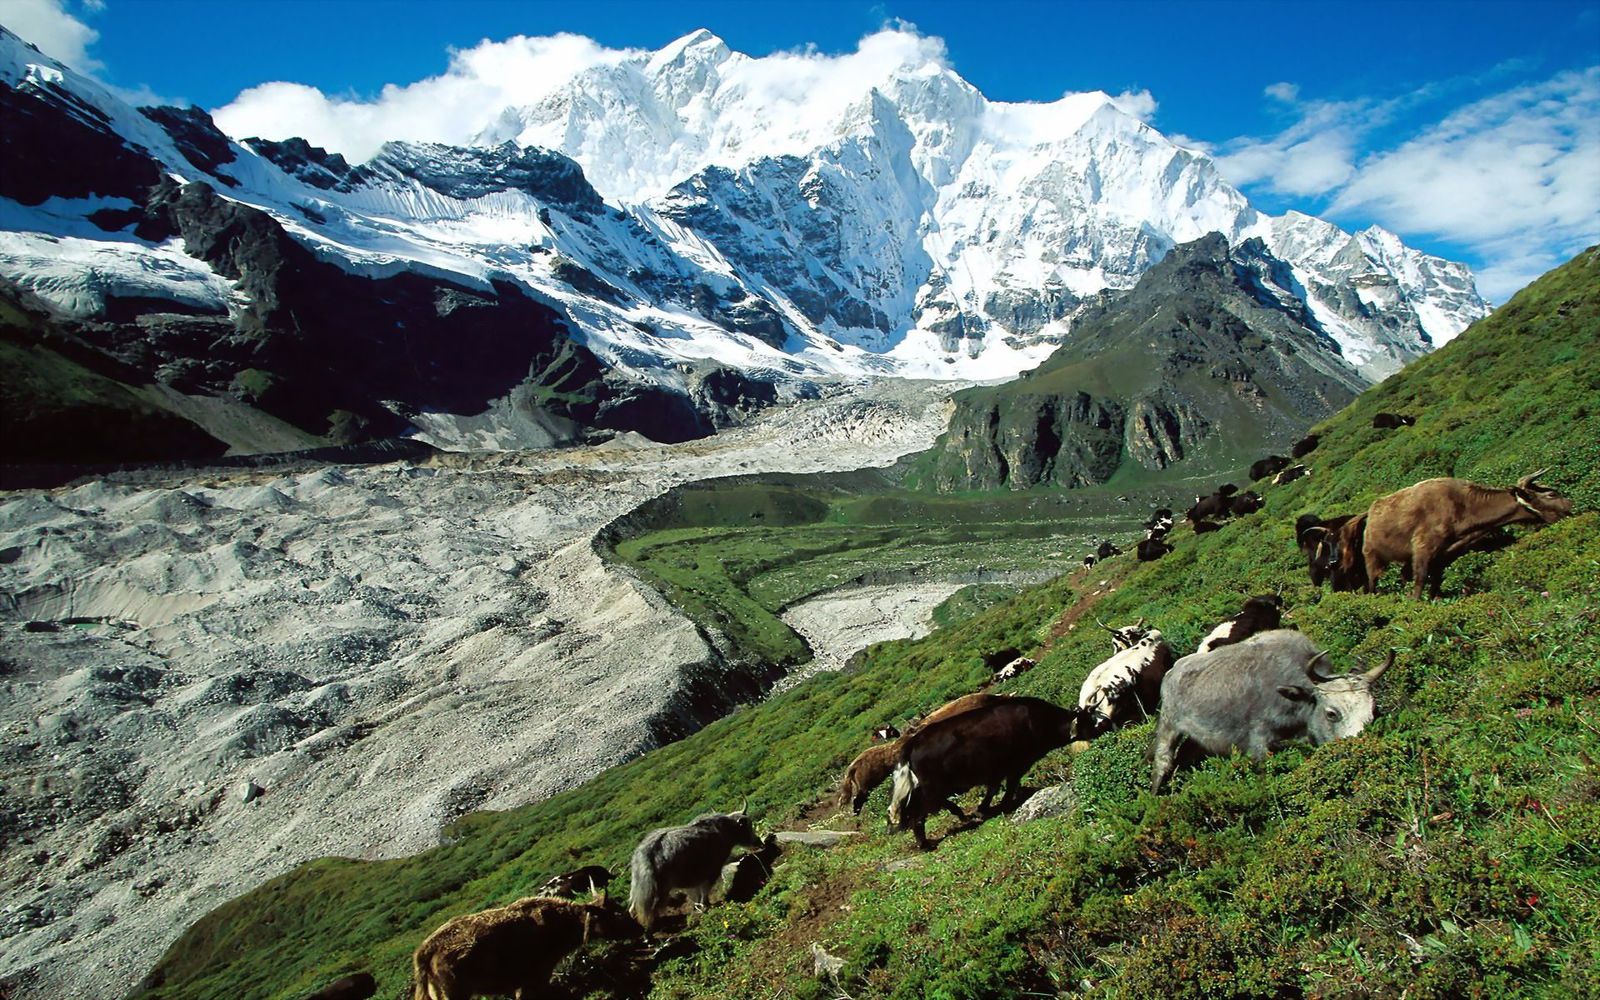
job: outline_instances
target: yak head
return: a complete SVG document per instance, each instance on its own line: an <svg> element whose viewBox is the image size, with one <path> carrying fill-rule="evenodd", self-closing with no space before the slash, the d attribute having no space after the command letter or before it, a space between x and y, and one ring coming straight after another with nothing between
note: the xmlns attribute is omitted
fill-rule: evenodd
<svg viewBox="0 0 1600 1000"><path fill-rule="evenodd" d="M739 810L733 813L727 814L727 818L732 821L736 844L757 850L763 846L762 838L757 835L751 818L747 812L747 799Z"/></svg>
<svg viewBox="0 0 1600 1000"><path fill-rule="evenodd" d="M582 940L586 945L593 935L604 939L624 939L642 936L645 932L643 927L624 909L610 902L607 894L603 889L591 903L581 904L582 914Z"/></svg>
<svg viewBox="0 0 1600 1000"><path fill-rule="evenodd" d="M1318 664L1327 653L1319 653L1306 663L1307 685L1286 685L1277 687L1278 693L1284 698L1308 708L1307 735L1314 745L1359 735L1374 716L1374 700L1370 686L1394 663L1395 653L1391 650L1385 662L1380 666L1363 672L1340 675L1330 675L1320 670Z"/></svg>
<svg viewBox="0 0 1600 1000"><path fill-rule="evenodd" d="M1510 491L1520 506L1545 523L1553 523L1571 514L1573 509L1573 502L1554 489L1537 483L1538 478L1547 470L1541 470L1521 478Z"/></svg>
<svg viewBox="0 0 1600 1000"><path fill-rule="evenodd" d="M1115 652L1121 652L1131 648L1146 638L1153 631L1145 626L1145 618L1141 617L1134 625L1118 628L1114 628L1096 618L1096 623L1110 634Z"/></svg>

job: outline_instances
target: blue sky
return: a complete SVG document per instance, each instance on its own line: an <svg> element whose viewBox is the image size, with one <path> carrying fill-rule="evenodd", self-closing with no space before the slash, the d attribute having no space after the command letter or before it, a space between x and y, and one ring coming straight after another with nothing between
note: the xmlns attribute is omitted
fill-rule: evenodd
<svg viewBox="0 0 1600 1000"><path fill-rule="evenodd" d="M608 48L657 48L697 27L708 27L735 49L754 55L811 48L823 54L851 53L863 37L902 21L943 44L949 65L994 100L1047 102L1073 90L1131 94L1156 129L1218 155L1225 174L1266 211L1298 208L1355 229L1377 222L1419 247L1474 264L1485 292L1496 299L1600 237L1600 0L1351 3L1231 2L852 2L402 2L395 0L0 0L0 20L53 54L123 89L218 109L262 82L285 81L312 86L331 99L382 102L385 88L452 73L452 54L521 35L581 34Z"/></svg>

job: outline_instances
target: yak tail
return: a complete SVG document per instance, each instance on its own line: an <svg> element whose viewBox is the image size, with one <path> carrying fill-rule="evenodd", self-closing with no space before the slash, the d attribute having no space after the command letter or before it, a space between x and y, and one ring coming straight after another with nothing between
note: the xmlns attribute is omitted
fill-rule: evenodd
<svg viewBox="0 0 1600 1000"><path fill-rule="evenodd" d="M891 826L900 827L911 797L920 782L912 770L909 761L898 762L893 774L892 792L888 810L888 815Z"/></svg>
<svg viewBox="0 0 1600 1000"><path fill-rule="evenodd" d="M423 957L420 951L414 956L414 978L415 982L413 1000L445 1000L444 993L432 976L430 969L426 967Z"/></svg>
<svg viewBox="0 0 1600 1000"><path fill-rule="evenodd" d="M641 851L636 851L631 861L630 876L629 911L637 922L648 932L651 928L659 898L659 889L653 868L647 856Z"/></svg>

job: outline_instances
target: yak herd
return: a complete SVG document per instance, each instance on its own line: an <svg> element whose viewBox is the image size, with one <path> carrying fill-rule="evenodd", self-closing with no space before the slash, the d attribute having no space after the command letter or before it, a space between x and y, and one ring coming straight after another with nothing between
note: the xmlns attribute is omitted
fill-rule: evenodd
<svg viewBox="0 0 1600 1000"><path fill-rule="evenodd" d="M1157 716L1150 788L1156 794L1172 775L1182 745L1198 756L1245 752L1259 758L1293 740L1317 744L1357 735L1374 716L1373 684L1394 662L1342 672L1328 670L1328 654L1300 632L1283 626L1282 597L1264 594L1246 599L1239 612L1210 630L1193 653L1176 659L1161 631L1140 621L1118 628L1095 620L1110 636L1112 654L1087 675L1075 706L1063 707L1042 699L979 692L960 697L904 726L879 726L868 748L848 764L836 791L836 805L859 814L873 790L892 778L888 815L891 828L911 831L920 847L929 849L925 821L944 810L966 823L1010 810L1022 800L1022 777L1050 751L1087 742L1129 723ZM528 1000L545 988L557 963L593 936L642 938L652 930L671 893L680 889L695 910L702 909L736 847L748 850L739 865L766 871L778 853L774 837L760 838L743 807L737 813L707 813L682 826L655 829L642 839L631 857L629 910L606 901L611 872L593 864L550 880L539 895L448 921L423 942L414 955L415 1000L456 1000L506 993ZM1306 513L1295 524L1296 540L1315 586L1373 592L1386 567L1398 564L1419 600L1426 585L1436 598L1444 569L1464 553L1509 545L1508 525L1551 523L1571 513L1572 503L1533 473L1508 488L1494 488L1459 479L1431 479L1377 499L1366 510L1325 518ZM1225 484L1184 513L1196 534L1218 529L1220 520L1261 510L1262 495ZM1315 434L1295 443L1290 456L1270 456L1250 466L1250 479L1282 484L1312 473L1300 460L1320 444ZM1145 562L1167 554L1174 512L1162 508L1147 521L1137 557ZM1015 649L991 656L992 683L1011 679L1035 664ZM1411 416L1385 413L1373 419L1375 429L1415 425ZM955 803L958 795L981 788L984 796L971 817ZM1109 540L1085 559L1085 566L1121 553ZM585 890L598 897L592 903L566 899Z"/></svg>

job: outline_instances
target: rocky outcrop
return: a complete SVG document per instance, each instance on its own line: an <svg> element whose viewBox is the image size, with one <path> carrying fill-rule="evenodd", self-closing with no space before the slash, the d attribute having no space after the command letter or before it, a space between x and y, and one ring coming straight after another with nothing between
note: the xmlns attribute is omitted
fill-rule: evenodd
<svg viewBox="0 0 1600 1000"><path fill-rule="evenodd" d="M123 197L137 200L160 178L160 166L141 149L129 144L113 130L107 116L66 90L51 85L47 80L28 80L16 89L0 80L0 158L6 166L0 173L0 195L27 205L37 205L50 198Z"/></svg>
<svg viewBox="0 0 1600 1000"><path fill-rule="evenodd" d="M228 187L237 187L240 181L222 172L219 168L236 160L236 154L229 139L218 130L209 115L200 108L192 106L186 109L169 106L141 107L141 113L162 127L187 160Z"/></svg>

